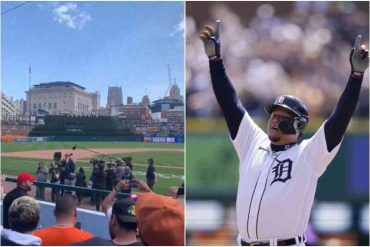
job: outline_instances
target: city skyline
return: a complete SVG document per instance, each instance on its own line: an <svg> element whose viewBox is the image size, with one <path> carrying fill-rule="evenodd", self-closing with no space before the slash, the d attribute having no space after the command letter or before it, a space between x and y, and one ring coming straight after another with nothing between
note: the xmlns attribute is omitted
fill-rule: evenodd
<svg viewBox="0 0 370 247"><path fill-rule="evenodd" d="M99 91L101 98L101 105L105 106L107 102L108 86L121 86L124 101L128 96L132 96L135 102L140 102L144 95L148 95L151 100L161 99L169 86L168 64L171 66L172 84L175 78L180 90L184 93L184 25L183 2L114 2L32 2L2 16L2 90L5 94L14 99L26 99L25 91L29 90L29 66L31 66L31 86L42 83L56 81L71 81L86 88L87 92ZM2 12L19 5L19 2L2 2Z"/></svg>

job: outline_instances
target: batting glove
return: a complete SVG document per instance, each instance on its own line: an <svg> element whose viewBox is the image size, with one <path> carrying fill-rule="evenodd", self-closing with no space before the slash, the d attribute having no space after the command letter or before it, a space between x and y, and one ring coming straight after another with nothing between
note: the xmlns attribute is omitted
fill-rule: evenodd
<svg viewBox="0 0 370 247"><path fill-rule="evenodd" d="M350 57L351 71L351 75L355 77L363 77L364 71L368 68L369 64L368 50L367 50L365 45L361 45L362 36L358 35L356 39L354 47L351 52Z"/></svg>
<svg viewBox="0 0 370 247"><path fill-rule="evenodd" d="M212 27L208 25L205 26L199 38L203 41L204 45L205 51L210 61L216 61L221 58L220 51L220 45L219 32L221 20L217 20L216 23L216 30Z"/></svg>

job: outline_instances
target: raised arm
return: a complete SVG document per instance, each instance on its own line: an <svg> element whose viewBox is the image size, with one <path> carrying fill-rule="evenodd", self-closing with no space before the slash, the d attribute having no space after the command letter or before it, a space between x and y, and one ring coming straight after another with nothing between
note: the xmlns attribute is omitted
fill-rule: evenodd
<svg viewBox="0 0 370 247"><path fill-rule="evenodd" d="M245 111L244 107L242 105L240 100L237 95L235 90L227 76L225 70L221 57L220 52L220 41L219 37L220 29L220 23L219 19L216 23L216 29L210 26L205 26L200 36L200 37L204 44L206 54L209 58L210 70L212 82L212 86L217 100L224 114L227 125L232 139L235 139L241 122L243 118Z"/></svg>
<svg viewBox="0 0 370 247"><path fill-rule="evenodd" d="M327 150L330 152L339 144L343 136L357 105L359 98L363 75L369 64L368 50L367 50L365 45L361 45L361 35L358 35L356 40L355 45L351 52L350 56L351 72L347 85L340 98L335 109L326 122L324 127L325 129L325 135L327 146Z"/></svg>

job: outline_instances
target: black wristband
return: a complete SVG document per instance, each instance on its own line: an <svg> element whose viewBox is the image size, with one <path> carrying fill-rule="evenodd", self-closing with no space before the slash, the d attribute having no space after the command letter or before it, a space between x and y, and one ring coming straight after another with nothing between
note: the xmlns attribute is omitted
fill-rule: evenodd
<svg viewBox="0 0 370 247"><path fill-rule="evenodd" d="M356 79L362 79L364 74L365 73L361 72L351 71L351 77L352 77Z"/></svg>

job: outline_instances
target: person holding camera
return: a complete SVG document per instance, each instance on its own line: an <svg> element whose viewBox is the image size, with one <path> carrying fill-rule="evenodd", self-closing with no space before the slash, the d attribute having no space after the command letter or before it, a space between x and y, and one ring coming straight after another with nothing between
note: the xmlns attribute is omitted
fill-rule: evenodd
<svg viewBox="0 0 370 247"><path fill-rule="evenodd" d="M36 173L36 177L38 182L47 182L47 178L48 172L46 168L44 166L43 162L39 162L38 167ZM45 187L43 186L38 185L37 187L36 185L36 198L39 199L44 200L45 191Z"/></svg>
<svg viewBox="0 0 370 247"><path fill-rule="evenodd" d="M93 178L94 176L94 181L92 185L92 187L93 189L104 190L106 189L105 184L106 186L106 179L107 175L104 169L105 168L104 163L103 164L102 162L97 165L97 169L94 169L94 171L92 175ZM100 211L101 197L101 195L96 193L94 194L94 199L97 211Z"/></svg>
<svg viewBox="0 0 370 247"><path fill-rule="evenodd" d="M49 169L50 179L50 183L59 183L60 179L60 171L58 167L58 164L60 164L60 160L59 162L53 161L51 164L51 168ZM56 195L60 194L59 193L59 189L57 188L52 187L51 196L51 200L54 202L56 199Z"/></svg>
<svg viewBox="0 0 370 247"><path fill-rule="evenodd" d="M88 188L87 187L86 176L83 168L81 167L80 166L79 171L76 176L76 179L75 186L82 187ZM78 205L79 203L80 205L83 194L84 193L78 192L77 191L76 195L78 199Z"/></svg>
<svg viewBox="0 0 370 247"><path fill-rule="evenodd" d="M112 191L111 190L113 189L115 176L115 170L112 163L108 163L107 165L106 174L107 174L106 181L106 190Z"/></svg>
<svg viewBox="0 0 370 247"><path fill-rule="evenodd" d="M68 174L67 169L67 163L69 158L69 154L65 154L64 158L61 161L58 165L58 167L60 171L60 184L65 184L65 180L66 180ZM61 189L61 195L65 194L64 193L64 189Z"/></svg>
<svg viewBox="0 0 370 247"><path fill-rule="evenodd" d="M75 172L76 166L74 162L74 158L72 152L68 157L66 164L66 173L65 184L71 186L75 185L74 184L74 181L76 177L76 173ZM69 193L71 193L70 191Z"/></svg>

